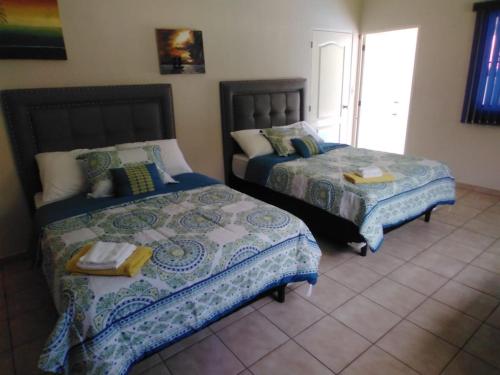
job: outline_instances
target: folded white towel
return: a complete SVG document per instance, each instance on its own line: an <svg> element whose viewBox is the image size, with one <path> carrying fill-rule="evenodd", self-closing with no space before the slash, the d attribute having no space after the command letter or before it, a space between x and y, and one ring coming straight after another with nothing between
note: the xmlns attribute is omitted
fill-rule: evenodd
<svg viewBox="0 0 500 375"><path fill-rule="evenodd" d="M85 255L80 258L77 264L81 269L91 269L95 270L102 269L116 269L136 250L136 246L126 243L118 243L97 241Z"/></svg>
<svg viewBox="0 0 500 375"><path fill-rule="evenodd" d="M364 178L368 178L381 177L384 173L382 169L376 166L369 166L367 167L363 167L358 169L355 173L359 176Z"/></svg>

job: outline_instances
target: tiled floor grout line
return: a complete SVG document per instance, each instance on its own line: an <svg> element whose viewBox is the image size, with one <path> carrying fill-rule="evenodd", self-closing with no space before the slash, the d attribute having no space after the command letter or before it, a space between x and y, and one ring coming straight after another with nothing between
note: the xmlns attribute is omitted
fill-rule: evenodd
<svg viewBox="0 0 500 375"><path fill-rule="evenodd" d="M472 356L478 359L483 362L488 364L496 368L498 367L496 366L495 366L486 361L485 361L481 358L477 357L475 354L471 353L465 349L465 348L470 341L477 333L481 328L485 324L489 326L486 322L494 313L500 304L500 303L497 303L497 305L491 311L486 318L482 321L481 322L471 335L466 339L464 343L460 348L460 350L456 353L455 354L446 365L441 373L445 372L444 371L455 358L463 351Z"/></svg>
<svg viewBox="0 0 500 375"><path fill-rule="evenodd" d="M360 294L358 292L351 297L350 296L347 300L336 307L331 311L329 312L324 310L315 304L311 301L308 300L302 296L301 297L309 303L311 303L312 304L323 312L326 314L324 315L329 315L339 308L343 306L347 303L349 302L357 296ZM300 331L296 336L299 334L300 334L306 330L304 329L305 330ZM351 290L350 288L349 290Z"/></svg>
<svg viewBox="0 0 500 375"><path fill-rule="evenodd" d="M360 357L373 346L376 346L376 343L396 326L406 319L400 315L395 313L389 309L382 305L361 294L375 284L382 280L385 276L371 284L361 292L357 292L346 285L323 274L325 276L331 280L337 282L355 293L355 295L353 296L329 313L326 314L338 322L362 337L368 341L370 345L367 349L362 352L344 367L342 369L340 372L344 371L347 367ZM397 315L400 319L396 324L377 340L373 342L361 334L337 319L332 315L335 311L343 306L353 299L358 296L361 296L368 299L372 302L385 309ZM400 362L408 366L405 362L395 357L392 354L385 352L395 358ZM318 360L315 356L304 347L297 342L297 344L305 350L312 355ZM362 267L368 269L370 268L359 265ZM420 372L415 370L416 372L420 374ZM300 333L295 336L296 338ZM319 361L322 363L326 366L323 362ZM406 262L402 264L403 266ZM410 365L409 367L413 369ZM412 313L410 312L408 315Z"/></svg>
<svg viewBox="0 0 500 375"><path fill-rule="evenodd" d="M458 352L454 354L440 373L441 374L442 374L452 361L463 351L472 356L483 362L488 364L493 367L497 368L496 366L488 362L487 362L466 350L465 348L468 343L472 339L485 323L487 321L481 322L478 326L472 333L465 341L463 345L460 347ZM488 315L487 320L493 314L496 308L491 311L492 312Z"/></svg>
<svg viewBox="0 0 500 375"><path fill-rule="evenodd" d="M482 320L476 319L480 321L480 323L478 326L465 341L463 345L461 346L459 351L453 356L452 357L446 365L441 372L442 373L449 365L459 354L461 351L465 351L466 353L475 357L482 361L485 361L473 354L465 350L465 348L470 341L477 333L481 328L483 325L487 324L488 319L492 316L500 304L500 303L497 303L496 305L484 319ZM495 240L491 245L487 247L478 254L467 263L467 265L473 265L472 263L479 257L497 241L499 239L495 239ZM459 283L463 285L466 285L459 282L454 280L454 281ZM490 363L488 362L484 362L488 364Z"/></svg>
<svg viewBox="0 0 500 375"><path fill-rule="evenodd" d="M498 300L500 298L497 296L492 294L487 291L482 290L478 289L475 287L464 283L459 280L457 280L453 278L454 279L449 279L455 282L470 288L476 291L489 296L489 297L493 297ZM470 264L468 265L475 267L474 265Z"/></svg>
<svg viewBox="0 0 500 375"><path fill-rule="evenodd" d="M293 341L293 338L287 335L288 338L289 339L284 342L280 344L275 348L270 351L263 356L252 363L248 366L244 365L246 370L253 374L253 373L250 368L265 358L269 356L280 348L287 344L288 342Z"/></svg>
<svg viewBox="0 0 500 375"><path fill-rule="evenodd" d="M420 328L423 328L407 319L410 315L426 302L430 297L431 296L426 296L426 298L420 303L411 311L406 314L407 315L402 316L402 319L384 334L379 338L378 338L374 344L375 345L382 350L386 351L376 344L380 342L380 341L398 326L401 322L406 321ZM419 373L421 372L414 368L409 364L405 362L401 359L398 360ZM426 330L428 332L439 339L441 339L440 337L431 332ZM397 315L401 317L401 315L397 314L395 315Z"/></svg>
<svg viewBox="0 0 500 375"><path fill-rule="evenodd" d="M397 314L396 315L401 318L396 324L377 340L373 342L361 334L337 319L331 315L334 311L338 309L357 296L360 295L368 299L383 308L394 313L394 312L365 296L362 293L381 280L401 267L410 262L413 257L407 261L406 261L386 275L383 275L376 271L362 265L356 262L360 266L374 272L382 277L368 286L363 291L359 292L354 290L348 286L337 280L332 279L327 274L321 274L332 280L337 282L353 291L356 294L347 301L346 301L337 307L330 313L327 314L335 320L365 339L370 343L370 346L356 357L344 367L342 368L341 372L361 356L368 350L378 342L398 325L408 317L411 313L417 309L426 301L431 297L426 295L425 294L426 298L410 312L404 316ZM442 239L447 236L445 236L440 239L438 239L428 246L421 251L415 256L417 256L424 251L429 248ZM400 359L398 360L414 370L418 373L421 373L411 366ZM388 279L406 287L407 286L396 281L391 279ZM441 338L432 333L430 333L434 336L439 338ZM374 256L374 254L370 254L366 256ZM423 295L423 292L415 291ZM411 320L410 323L415 324ZM331 268L333 269L338 266ZM378 348L383 349L378 346ZM311 352L310 354L314 356ZM303 349L307 350L306 348Z"/></svg>
<svg viewBox="0 0 500 375"><path fill-rule="evenodd" d="M447 282L433 293L429 296L434 300L447 306L454 310L466 315L477 320L482 323L487 321L486 320L482 320L465 312L459 310L453 306L450 305L435 298L434 297L439 291L451 281L467 287L475 291L490 297L494 298L498 302L492 310L493 313L499 305L500 307L500 299L496 296L470 286L463 283L458 280L455 280L455 277L470 265L475 266L471 263L489 249L493 244L488 247L480 252L477 256L473 258L468 262L464 262L465 266L451 278L449 278Z"/></svg>
<svg viewBox="0 0 500 375"><path fill-rule="evenodd" d="M376 345L380 338L378 339L374 342L369 339L365 336L359 332L358 332L343 322L339 320L330 314L329 315L329 316L350 330L351 330L362 337L370 343L369 347L357 356L345 366L344 366L340 372L341 372L347 368L351 364L357 360L360 357L367 351L371 348ZM388 332L390 331L396 326L401 323L404 319L399 316L398 316L400 319L395 325L388 330ZM398 359L398 361L408 366L407 364L400 359ZM384 335L385 337L385 334L381 336L381 339Z"/></svg>
<svg viewBox="0 0 500 375"><path fill-rule="evenodd" d="M476 318L474 318L480 322L478 326L465 341L462 346L458 346L438 336L417 324L414 323L409 320L408 321L426 331L441 339L459 349L449 360L445 365L439 374L442 374L446 369L453 361L464 349L467 344L481 328L489 318L495 311L499 304L497 302L497 306L495 306L484 320L480 320ZM447 282L424 300L424 301L405 317L405 319L418 308L429 299L435 300L433 297L441 288L447 284L452 280L461 284L465 285L453 279L468 266L476 259L482 254L490 247L491 247L496 240L492 244L484 249L468 262L463 262L466 264L460 271L456 273L453 277L449 278ZM483 210L477 214L473 217L465 222L462 226L458 226L454 231L450 232L447 236L443 237L443 239L448 237L460 229L464 229L468 230L468 228L464 228L465 224L483 212L485 211ZM464 313L456 309L451 306L449 307L458 312ZM466 352L470 355L472 353ZM480 233L478 234L485 235ZM475 233L477 232L471 231Z"/></svg>
<svg viewBox="0 0 500 375"><path fill-rule="evenodd" d="M378 343L374 343L373 346L382 351L399 362L403 363L404 365L408 367L412 370L416 372L417 374L426 375L424 374L423 374L418 370L414 368L399 358L395 356L391 353L386 351L386 350L381 347L376 344ZM402 322L404 320L403 318ZM398 325L400 323L399 321ZM394 325L393 329L395 327ZM392 331L392 328L391 329Z"/></svg>
<svg viewBox="0 0 500 375"><path fill-rule="evenodd" d="M172 355L165 359L161 355L160 358L164 364L169 370L171 372L167 364L167 361L184 351L185 351L192 347L196 345L213 335L217 337L222 343L235 357L241 364L246 371L247 367L240 359L226 344L223 340L217 333L239 321L248 315L258 310L255 309L251 313L247 314L233 322L229 324L225 327L221 329L217 332L210 329L210 326L205 327L210 331L210 334L196 342L184 348L178 352ZM266 298L265 296L261 298Z"/></svg>
<svg viewBox="0 0 500 375"><path fill-rule="evenodd" d="M393 279L388 277L389 275L393 273L398 269L405 265L405 264L410 263L415 266L420 267L438 276L444 278L448 278L448 281L453 280L463 285L469 286L458 281L454 279L457 275L465 269L468 265L475 266L472 263L475 259L481 255L490 247L495 243L497 239L488 247L484 249L476 256L472 260L468 262L463 262L467 265L455 275L453 277L449 278L445 276L439 274L431 270L429 270L424 267L415 264L411 262L416 257L433 246L438 242L450 236L455 232L460 229L468 229L462 227L458 227L447 235L436 241L401 265L396 268L388 274L384 276L397 283L413 290L422 294L423 293L415 289L410 286L405 285ZM477 289L472 287L471 288L475 290L494 297L498 299L497 297L486 292ZM490 236L489 236L479 233L484 236L495 238ZM485 270L489 272L496 273L489 270ZM380 275L377 271L371 270L377 273ZM438 290L442 287L441 286Z"/></svg>
<svg viewBox="0 0 500 375"><path fill-rule="evenodd" d="M204 328L210 331L210 334L193 343L192 344L187 346L181 350L171 355L165 359L160 355L160 359L165 363L166 366L166 361L180 353L190 348L204 340L212 335L216 335L230 351L234 354L225 344L221 338L217 335L217 332L219 332L232 325L244 318L250 314L258 310L253 307L249 303L248 307L252 307L253 311L237 319L226 326L217 331L214 331L211 327L211 325ZM228 314L225 318L229 317L232 314ZM262 298L267 298L267 296L263 296ZM261 306L262 307L268 304L267 303ZM242 365L246 368L244 364L242 362ZM234 311L233 313L237 312L238 311ZM161 351L157 353L158 355ZM241 362L238 357L237 357L240 362ZM269 303L272 302L271 300ZM213 324L217 322L212 323Z"/></svg>
<svg viewBox="0 0 500 375"><path fill-rule="evenodd" d="M482 249L480 253L479 253L468 262L461 260L465 265L462 269L449 279L448 282L452 280L453 281L461 284L466 286L470 288L498 299L497 297L474 288L460 282L461 281L455 280L455 277L470 265L474 266L476 266L472 264L476 259L487 251L487 249L491 248L493 245L498 239L495 238L490 236L472 231L470 231L493 239L495 240L489 245L483 249ZM473 219L474 218L472 218L468 220L461 226L457 227L457 229L453 231L447 236L442 239L444 239L450 236L455 232L461 229L469 230L470 229L464 227L467 222ZM476 216L483 212L484 210L479 213ZM433 295L437 293L437 291L432 294ZM486 270L490 272L492 271ZM480 268L482 267L477 267Z"/></svg>
<svg viewBox="0 0 500 375"><path fill-rule="evenodd" d="M381 340L398 325L402 322L406 321L424 330L434 336L459 349L456 353L459 353L461 348L445 339L426 329L408 319L407 318L422 305L428 300L431 299L431 296L426 296L426 298L411 311L403 316L395 313L389 309L370 299L370 301L393 313L401 319L384 334L380 337L374 342L373 342L363 335L336 318L332 315L334 311L341 307L343 305L340 306L331 313L327 314L331 317L343 325L356 333L365 339L371 344L369 348L364 351L359 355L355 358L347 365L340 371L342 371L361 356L366 351L373 346L377 346L377 347L412 369L419 373L421 373L409 364L387 352L376 344ZM363 296L361 293L357 294L362 296L369 299L370 298ZM444 370L448 364L443 368ZM481 324L477 327L479 327L483 324Z"/></svg>
<svg viewBox="0 0 500 375"><path fill-rule="evenodd" d="M280 331L289 339L291 339L291 337L279 327L274 323L264 314L258 310L257 309L253 312L256 312L266 319L268 322L274 326ZM262 357L253 362L248 366L242 363L244 367L248 369L259 361L263 358L277 349L290 340L286 340L286 341L278 346ZM241 363L241 361L237 355L228 347L228 348L236 357ZM223 343L226 346L222 338L216 333L214 333ZM228 327L232 325L231 323ZM222 328L219 332L223 330ZM226 326L224 329L227 328Z"/></svg>
<svg viewBox="0 0 500 375"><path fill-rule="evenodd" d="M295 343L296 344L310 355L314 358L320 363L324 366L331 372L334 374L336 374L338 373L334 371L321 360L313 353L303 346L297 341L295 339L296 335L295 337L291 338Z"/></svg>
<svg viewBox="0 0 500 375"><path fill-rule="evenodd" d="M464 285L470 288L487 295L493 297L498 300L499 298L495 295L493 295L488 292L483 291L476 288L463 283L458 280L455 279L458 274L462 272L467 266L471 266L476 267L494 274L498 274L498 273L487 270L481 267L479 267L473 264L474 261L483 254L496 243L499 239L499 238L492 237L484 234L478 233L484 236L489 237L494 239L494 240L490 245L485 248L468 262L465 262L466 266L459 272L451 278L450 279L462 285ZM461 229L465 229L468 230L468 228L464 228L462 225Z"/></svg>
<svg viewBox="0 0 500 375"><path fill-rule="evenodd" d="M325 313L325 315L313 322L293 336L291 336L286 333L282 331L289 339L285 342L274 349L261 358L252 363L247 369L253 374L249 368L254 365L261 360L266 357L291 340L308 353L319 362L334 374L337 373L329 367L322 361L306 348L301 345L300 343L295 340L295 338L314 325L321 320L330 315L330 314L321 309L320 310ZM281 330L278 326L269 319L265 314L261 313L269 322ZM294 293L299 297L303 299L307 302L311 304L319 309L319 307L308 301L303 297L297 293ZM357 294L348 299L345 303L346 303L357 296ZM344 303L336 307L338 308L344 304ZM351 331L353 329L348 327ZM294 292L293 290L290 292Z"/></svg>
<svg viewBox="0 0 500 375"><path fill-rule="evenodd" d="M460 269L460 270L456 272L453 276L449 277L445 275L441 274L438 273L422 265L417 264L410 261L411 264L422 268L426 270L434 273L442 277L449 279L451 279L457 275L467 267L467 266L469 264L462 261L459 261L465 264ZM415 259L414 257L413 259Z"/></svg>
<svg viewBox="0 0 500 375"><path fill-rule="evenodd" d="M481 269L497 275L500 276L500 272L494 271L493 271L490 269L488 269L480 265L476 264L469 263L468 265L470 265ZM482 254L487 253L487 250L485 248L479 255L478 253L478 258L480 255L484 255ZM477 257L473 259L477 259Z"/></svg>
<svg viewBox="0 0 500 375"><path fill-rule="evenodd" d="M451 279L428 298L432 299L434 301L444 305L449 308L468 317L478 321L482 323L486 321L481 318L476 317L460 310L455 307L450 305L435 298L434 297L435 294L438 293L441 288L447 285L450 281L455 281ZM500 301L498 301L492 311L493 313L496 309L496 308L500 306ZM465 284L460 284L463 285Z"/></svg>
<svg viewBox="0 0 500 375"><path fill-rule="evenodd" d="M389 354L387 351L378 345L377 344L400 324L405 321L418 327L419 328L424 330L432 335L437 338L442 340L441 337L440 337L433 333L423 328L409 320L406 318L410 315L426 302L429 298L430 297L427 297L411 311L407 314L396 324L377 340L374 344L375 345L380 349ZM407 363L402 359L401 358L397 358L398 360L417 372L417 373L421 373L420 371L416 369L408 363ZM456 347L455 345L452 346Z"/></svg>
<svg viewBox="0 0 500 375"><path fill-rule="evenodd" d="M461 348L445 340L433 333L423 328L418 325L407 319L408 317L428 300L432 298L431 297L436 291L430 295L426 295L412 288L409 288L427 297L411 311L403 316L396 314L401 318L398 323L397 323L383 335L376 340L373 344L388 354L395 358L395 357L390 354L392 353L387 353L384 349L377 345L377 344L397 326L403 321L406 321L424 330L429 333L435 337L444 341L458 349L456 354L459 353ZM441 240L449 236L461 227L457 227L456 229L452 231L447 235L433 242L433 243L413 257L408 260L404 263L397 267L384 277L388 277L387 276L403 266L408 263L411 263L412 258L413 259L424 251L428 249ZM416 369L412 367L412 366L401 359L400 358L396 358L407 366L414 370L418 373L421 373ZM378 305L394 313L394 312L387 308L368 298L370 301L374 302ZM389 278L388 279L393 281L403 286L409 287ZM449 362L443 367L443 372L450 363ZM449 282L450 278L448 278L447 282L437 289L438 290L448 282ZM368 286L363 292L359 293L361 294L372 286ZM358 355L351 363L360 357ZM347 366L342 369L343 371ZM434 271L433 273L437 275ZM479 327L482 325L480 323ZM454 354L453 358L456 356ZM348 327L349 328L352 330L352 328ZM438 275L442 277L444 276ZM359 332L355 332L359 334ZM363 335L360 336L364 337Z"/></svg>
<svg viewBox="0 0 500 375"><path fill-rule="evenodd" d="M463 224L459 225L459 227L463 227L467 222L475 218L487 209L495 205L496 203L484 209L481 209L464 204L464 206L470 208L479 210L479 212L474 215L466 220ZM456 199L456 202L458 202L467 195L470 193L466 193L465 195ZM438 218L437 220L446 224L450 225L450 224Z"/></svg>
<svg viewBox="0 0 500 375"><path fill-rule="evenodd" d="M491 296L490 294L483 291L478 290L460 282L460 281L454 279L457 275L465 269L469 265L474 266L476 265L471 264L479 257L490 249L497 240L499 239L486 234L477 232L468 228L465 228L465 225L471 220L472 220L489 208L494 206L496 203L482 210L471 218L466 221L462 226L458 227L460 229L470 230L471 232L482 235L488 237L494 238L494 241L488 246L484 248L484 249L468 262L464 262L466 265L456 274L451 278L450 277L448 281L445 285L451 281L453 281L471 288L472 289L485 294ZM488 320L494 313L500 304L498 301L495 306L485 318L481 320L471 316L471 317L479 321L480 323L477 327L459 348L459 351L452 356L443 369L440 373L443 373L453 360L463 351L485 363L489 363L469 352L465 350L465 347L481 328L485 324L489 326L487 323ZM458 310L451 306L449 307L455 310L468 316L469 315ZM439 289L429 297L435 300L433 296L439 291ZM496 273L489 270L485 270L494 273ZM498 300L496 296L493 297ZM483 269L485 268L479 267L477 267ZM448 306L445 302L444 304Z"/></svg>
<svg viewBox="0 0 500 375"><path fill-rule="evenodd" d="M472 220L477 218L478 216L482 214L487 210L492 207L496 205L496 203L492 205L486 208L481 210L480 212L469 219L467 219L465 223L460 226L460 228L471 231L472 232L478 234L480 234L487 237L494 238L496 238L495 237L488 234L482 233L475 230L474 229L466 228L465 225ZM499 202L496 202L500 204L500 200ZM497 237L495 240L496 240L499 238Z"/></svg>
<svg viewBox="0 0 500 375"><path fill-rule="evenodd" d="M365 290L369 288L382 279L379 279L374 282L368 286L362 291L360 292L359 292L355 290L351 287L341 281L334 279L331 277L325 274L322 274L322 276L324 276L333 281L347 288L353 292L357 294L361 294ZM374 272L378 275L384 277L386 277L370 269L369 268L358 264L361 267L370 271ZM334 269L333 267L332 271Z"/></svg>

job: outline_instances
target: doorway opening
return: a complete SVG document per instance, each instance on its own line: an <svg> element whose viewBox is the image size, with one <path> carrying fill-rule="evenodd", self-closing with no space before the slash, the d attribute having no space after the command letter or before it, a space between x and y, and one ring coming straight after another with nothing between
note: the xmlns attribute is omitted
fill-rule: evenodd
<svg viewBox="0 0 500 375"><path fill-rule="evenodd" d="M393 153L404 154L412 85L418 32L418 27L400 30L366 34L363 43L363 54L360 93L360 97L356 137L356 143L357 147Z"/></svg>

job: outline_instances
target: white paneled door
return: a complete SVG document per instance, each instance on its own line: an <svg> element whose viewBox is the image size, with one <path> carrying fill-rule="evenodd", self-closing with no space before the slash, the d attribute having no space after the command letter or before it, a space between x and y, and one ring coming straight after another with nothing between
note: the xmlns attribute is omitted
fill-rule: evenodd
<svg viewBox="0 0 500 375"><path fill-rule="evenodd" d="M347 33L328 31L313 31L312 54L311 102L309 109L309 121L319 128L321 137L330 142L349 142L351 132L349 118L349 104L353 37L351 33Z"/></svg>

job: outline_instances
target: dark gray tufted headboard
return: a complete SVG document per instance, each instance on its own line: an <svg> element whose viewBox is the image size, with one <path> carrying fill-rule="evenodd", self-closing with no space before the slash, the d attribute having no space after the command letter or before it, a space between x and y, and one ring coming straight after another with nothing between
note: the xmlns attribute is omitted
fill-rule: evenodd
<svg viewBox="0 0 500 375"><path fill-rule="evenodd" d="M175 138L175 127L171 86L167 84L143 85L83 87L8 90L2 92L2 102L17 168L28 203L33 209L33 195L42 189L34 156L41 152L65 151L80 148L95 148L130 142L159 139Z"/></svg>
<svg viewBox="0 0 500 375"><path fill-rule="evenodd" d="M260 80L252 81L228 81L220 83L222 126L225 179L228 184L232 174L231 169L232 157L235 152L242 152L231 137L230 132L238 130L257 128L268 128L272 126L281 126L304 120L305 112L305 90L306 80L302 78L295 79Z"/></svg>

